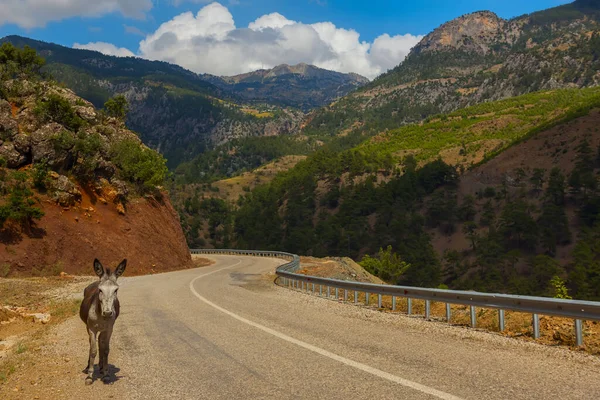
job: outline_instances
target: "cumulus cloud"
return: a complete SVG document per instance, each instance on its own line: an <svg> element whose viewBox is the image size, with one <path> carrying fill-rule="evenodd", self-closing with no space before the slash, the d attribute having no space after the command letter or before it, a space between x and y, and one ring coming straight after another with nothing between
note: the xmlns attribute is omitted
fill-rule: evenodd
<svg viewBox="0 0 600 400"><path fill-rule="evenodd" d="M0 0L0 25L8 23L12 23L27 29L45 26L48 22L57 21L76 16L82 16L86 17L99 16L115 12L118 12L127 17L138 18L143 18L148 11L153 7L152 0Z"/></svg>
<svg viewBox="0 0 600 400"><path fill-rule="evenodd" d="M75 43L72 48L79 49L83 49L97 51L104 54L113 56L124 57L135 56L135 54L129 50L125 48L119 48L112 44L103 42L92 42L87 44L83 44Z"/></svg>
<svg viewBox="0 0 600 400"><path fill-rule="evenodd" d="M217 75L234 75L262 68L271 68L282 63L295 64L302 62L341 72L354 72L372 78L399 64L411 49L423 37L409 34L392 36L385 34L378 37L372 43L361 41L359 33L352 29L339 28L330 22L307 24L291 20L278 13L261 16L246 27L236 27L233 17L227 8L217 2L205 6L195 15L191 12L183 13L164 23L153 33L140 42L139 55L145 58L172 62L199 73L209 73Z"/></svg>

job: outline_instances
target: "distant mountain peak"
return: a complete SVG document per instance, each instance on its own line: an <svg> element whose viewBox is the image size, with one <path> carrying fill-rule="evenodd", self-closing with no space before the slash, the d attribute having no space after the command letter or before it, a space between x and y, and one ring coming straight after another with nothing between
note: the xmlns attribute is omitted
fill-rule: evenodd
<svg viewBox="0 0 600 400"><path fill-rule="evenodd" d="M499 36L505 36L510 36L510 29L506 28L510 22L503 19L491 11L479 11L458 17L442 25L426 36L415 47L413 53L421 53L431 51L437 51L450 48L475 52L481 54L486 54L489 50L489 45L497 41ZM508 37L505 39L509 40L512 39Z"/></svg>

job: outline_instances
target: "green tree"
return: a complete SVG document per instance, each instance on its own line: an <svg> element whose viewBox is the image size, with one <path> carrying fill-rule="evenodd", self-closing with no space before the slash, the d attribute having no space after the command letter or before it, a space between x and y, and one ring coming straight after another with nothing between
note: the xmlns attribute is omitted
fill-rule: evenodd
<svg viewBox="0 0 600 400"><path fill-rule="evenodd" d="M121 120L124 120L126 116L129 111L129 105L127 99L122 95L118 95L108 100L104 105L104 109L109 116L117 118Z"/></svg>
<svg viewBox="0 0 600 400"><path fill-rule="evenodd" d="M372 257L366 254L359 263L359 264L368 271L373 274L388 282L394 283L398 283L403 274L410 268L410 264L403 261L399 255L393 252L392 246L388 246L385 250L381 247L376 257Z"/></svg>
<svg viewBox="0 0 600 400"><path fill-rule="evenodd" d="M508 246L514 245L518 248L523 249L534 249L537 242L537 225L532 215L533 209L532 205L521 199L511 202L507 202L502 212L499 223L499 232L503 235Z"/></svg>
<svg viewBox="0 0 600 400"><path fill-rule="evenodd" d="M550 281L549 284L552 297L562 299L573 299L568 293L568 289L566 286L564 281L558 276L554 276Z"/></svg>
<svg viewBox="0 0 600 400"><path fill-rule="evenodd" d="M472 249L476 251L477 249L477 242L479 238L476 231L477 227L477 225L472 221L468 221L463 224L463 232L467 238L471 243L471 245Z"/></svg>
<svg viewBox="0 0 600 400"><path fill-rule="evenodd" d="M33 193L29 188L27 182L28 175L24 172L13 172L12 177L13 182L11 182L10 192L6 203L0 206L0 226L3 226L5 222L9 220L14 221L26 226L30 226L34 220L39 220L44 216L44 212L39 207L35 206L37 202L33 197Z"/></svg>
<svg viewBox="0 0 600 400"><path fill-rule="evenodd" d="M546 170L542 168L535 168L533 171L532 175L529 180L532 186L532 188L536 196L540 194L542 190L543 185L545 181L545 176Z"/></svg>

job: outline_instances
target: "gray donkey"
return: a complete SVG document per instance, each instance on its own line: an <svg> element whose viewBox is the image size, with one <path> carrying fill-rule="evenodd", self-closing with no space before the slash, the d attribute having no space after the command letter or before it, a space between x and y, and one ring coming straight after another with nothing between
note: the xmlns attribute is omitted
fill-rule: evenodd
<svg viewBox="0 0 600 400"><path fill-rule="evenodd" d="M86 385L92 384L93 380L94 362L97 352L97 340L100 353L99 368L104 383L109 383L110 379L108 372L109 368L108 363L109 346L114 324L119 315L120 307L117 296L118 288L117 279L125 271L127 260L123 260L112 273L109 268L104 268L100 262L95 258L93 266L95 272L101 279L89 285L84 291L84 298L80 307L80 317L86 325L89 336L90 347L88 364L84 372L88 374L85 381Z"/></svg>

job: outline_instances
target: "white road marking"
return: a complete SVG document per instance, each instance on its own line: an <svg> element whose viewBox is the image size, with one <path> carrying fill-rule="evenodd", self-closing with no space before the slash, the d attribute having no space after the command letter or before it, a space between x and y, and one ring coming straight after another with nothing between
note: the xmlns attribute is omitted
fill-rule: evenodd
<svg viewBox="0 0 600 400"><path fill-rule="evenodd" d="M194 282L202 278L224 270L230 269L240 264L242 262L241 258L238 262L232 265L200 275L193 279L189 285L191 292L199 299L205 303L239 321L261 330L278 338L306 349L318 354L324 356L378 377L444 400L464 400L461 398L438 390L416 382L405 379L370 366L341 356L297 339L275 330L247 319L217 305L199 294L194 287Z"/></svg>

